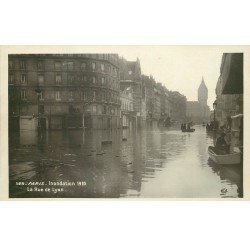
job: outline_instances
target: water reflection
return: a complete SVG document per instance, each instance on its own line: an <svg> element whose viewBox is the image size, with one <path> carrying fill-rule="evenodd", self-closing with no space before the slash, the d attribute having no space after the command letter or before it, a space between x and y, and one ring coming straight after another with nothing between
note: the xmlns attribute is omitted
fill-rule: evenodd
<svg viewBox="0 0 250 250"><path fill-rule="evenodd" d="M211 160L209 158L208 163L212 168L212 171L217 174L220 178L222 186L220 196L225 198L228 197L243 197L243 170L242 165L239 164L235 165L218 165L216 164Z"/></svg>
<svg viewBox="0 0 250 250"><path fill-rule="evenodd" d="M33 132L26 132L18 134L11 134L9 139L10 175L10 197L106 197L115 198L122 197L191 198L242 197L243 193L242 166L219 166L208 160L207 147L213 144L213 135L207 134L204 128L197 125L195 133L183 133L176 129L166 129L145 131L125 130L108 131L104 130L88 131L51 131L38 135ZM36 192L27 192L27 186L17 186L16 181L38 181L53 182L58 181L70 182L85 181L87 186L81 187L76 186L70 187L65 187L63 192L52 193Z"/></svg>

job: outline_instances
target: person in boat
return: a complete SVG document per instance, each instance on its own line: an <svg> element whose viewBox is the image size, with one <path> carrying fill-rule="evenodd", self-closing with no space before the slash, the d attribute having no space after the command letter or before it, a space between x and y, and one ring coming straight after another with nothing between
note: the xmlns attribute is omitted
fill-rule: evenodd
<svg viewBox="0 0 250 250"><path fill-rule="evenodd" d="M219 127L219 130L222 131L226 130L226 126L224 125L223 125Z"/></svg>
<svg viewBox="0 0 250 250"><path fill-rule="evenodd" d="M186 130L186 124L184 124L186 123L182 124L181 129L182 131Z"/></svg>
<svg viewBox="0 0 250 250"><path fill-rule="evenodd" d="M225 139L225 135L226 135L223 131L220 136L217 138L215 148L217 154L225 154L229 153L229 146L226 141Z"/></svg>
<svg viewBox="0 0 250 250"><path fill-rule="evenodd" d="M213 129L213 125L211 121L210 123L208 123L206 127L208 131L212 131Z"/></svg>
<svg viewBox="0 0 250 250"><path fill-rule="evenodd" d="M187 130L190 130L191 129L190 124L189 122L187 125Z"/></svg>
<svg viewBox="0 0 250 250"><path fill-rule="evenodd" d="M226 125L227 129L231 130L232 123L232 119L231 116L227 116L226 120L227 118L227 122Z"/></svg>

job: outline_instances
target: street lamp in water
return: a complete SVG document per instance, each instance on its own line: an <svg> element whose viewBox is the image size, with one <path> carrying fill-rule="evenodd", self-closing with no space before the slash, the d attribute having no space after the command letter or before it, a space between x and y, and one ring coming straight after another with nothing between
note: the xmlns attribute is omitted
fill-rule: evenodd
<svg viewBox="0 0 250 250"><path fill-rule="evenodd" d="M35 90L36 94L37 92L37 96L38 100L37 98L38 112L38 131L39 133L41 128L40 127L40 123L39 108L39 103L41 92L42 91L38 88L36 89Z"/></svg>

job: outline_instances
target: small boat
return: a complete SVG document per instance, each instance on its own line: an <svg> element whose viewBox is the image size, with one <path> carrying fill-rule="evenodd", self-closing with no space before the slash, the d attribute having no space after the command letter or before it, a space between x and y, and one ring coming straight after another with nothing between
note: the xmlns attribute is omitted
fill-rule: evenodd
<svg viewBox="0 0 250 250"><path fill-rule="evenodd" d="M213 147L209 146L211 147L208 147L208 152L209 156L215 163L224 165L235 164L239 164L241 160L241 155L240 151L235 151L232 153L220 155L216 154Z"/></svg>
<svg viewBox="0 0 250 250"><path fill-rule="evenodd" d="M186 130L188 129L182 129L182 132L194 132L195 130L196 129L192 129Z"/></svg>
<svg viewBox="0 0 250 250"><path fill-rule="evenodd" d="M214 131L213 128L210 127L206 127L206 132L210 132Z"/></svg>
<svg viewBox="0 0 250 250"><path fill-rule="evenodd" d="M112 141L108 140L104 141L102 141L101 144L104 145L112 144Z"/></svg>

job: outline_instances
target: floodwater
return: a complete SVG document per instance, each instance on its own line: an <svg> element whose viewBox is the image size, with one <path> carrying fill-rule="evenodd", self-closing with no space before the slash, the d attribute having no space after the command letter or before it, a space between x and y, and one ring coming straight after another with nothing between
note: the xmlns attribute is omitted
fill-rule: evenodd
<svg viewBox="0 0 250 250"><path fill-rule="evenodd" d="M182 133L179 129L142 130L138 131L130 130L123 130L109 131L105 130L85 131L76 130L68 131L49 131L39 136L36 132L28 131L10 135L9 142L9 157L10 197L16 197L83 198L116 198L120 197L165 198L226 198L243 197L243 175L242 165L228 166L217 165L210 160L207 151L208 146L213 145L213 135L207 134L205 128L197 125L195 133Z"/></svg>

